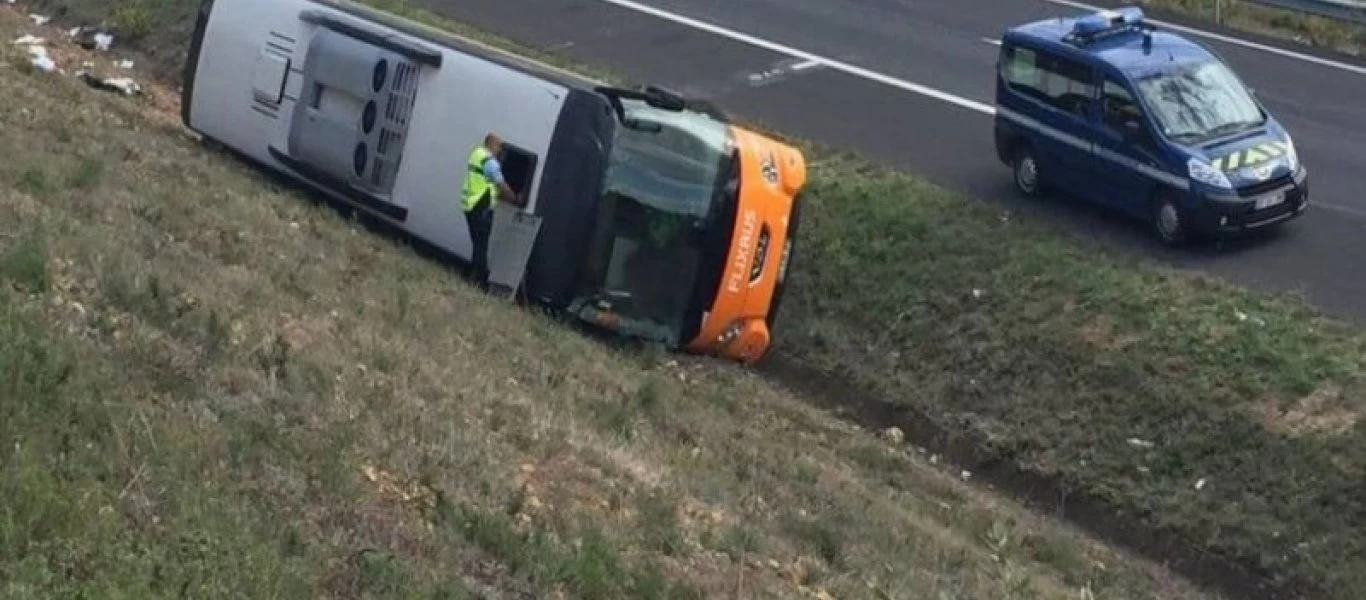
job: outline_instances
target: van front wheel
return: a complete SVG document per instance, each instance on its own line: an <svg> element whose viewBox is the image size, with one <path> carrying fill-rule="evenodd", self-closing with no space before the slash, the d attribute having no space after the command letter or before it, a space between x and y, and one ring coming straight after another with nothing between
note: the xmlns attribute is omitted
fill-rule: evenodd
<svg viewBox="0 0 1366 600"><path fill-rule="evenodd" d="M1015 187L1018 193L1027 198L1036 198L1040 196L1041 184L1039 164L1032 150L1026 145L1021 145L1016 149L1012 163Z"/></svg>
<svg viewBox="0 0 1366 600"><path fill-rule="evenodd" d="M1188 238L1186 216L1172 194L1162 193L1157 196L1153 203L1153 211L1152 218L1154 230L1157 236L1162 243L1170 247L1176 247L1182 245Z"/></svg>

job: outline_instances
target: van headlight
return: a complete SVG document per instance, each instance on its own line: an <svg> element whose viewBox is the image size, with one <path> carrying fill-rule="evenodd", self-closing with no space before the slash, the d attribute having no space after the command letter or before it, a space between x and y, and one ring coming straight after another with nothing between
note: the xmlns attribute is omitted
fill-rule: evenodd
<svg viewBox="0 0 1366 600"><path fill-rule="evenodd" d="M1188 162L1188 167L1189 177L1194 180L1215 187L1227 189L1232 189L1232 184L1226 175L1201 159L1192 157Z"/></svg>
<svg viewBox="0 0 1366 600"><path fill-rule="evenodd" d="M1286 165L1293 174L1299 171L1300 164L1295 146L1292 140L1288 135L1284 143Z"/></svg>

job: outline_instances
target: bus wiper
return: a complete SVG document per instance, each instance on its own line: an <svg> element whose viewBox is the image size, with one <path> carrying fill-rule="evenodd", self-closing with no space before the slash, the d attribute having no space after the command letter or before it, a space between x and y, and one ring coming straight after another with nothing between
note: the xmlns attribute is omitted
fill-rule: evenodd
<svg viewBox="0 0 1366 600"><path fill-rule="evenodd" d="M641 100L651 107L674 112L683 112L687 107L687 100L679 94L651 84L641 91L605 86L595 86L595 91L608 98L619 120L624 124L627 120L624 107L621 102L622 98Z"/></svg>
<svg viewBox="0 0 1366 600"><path fill-rule="evenodd" d="M647 122L632 118L623 118L621 122L626 127L633 130L653 133L657 133L661 132L663 128L660 124L653 122Z"/></svg>

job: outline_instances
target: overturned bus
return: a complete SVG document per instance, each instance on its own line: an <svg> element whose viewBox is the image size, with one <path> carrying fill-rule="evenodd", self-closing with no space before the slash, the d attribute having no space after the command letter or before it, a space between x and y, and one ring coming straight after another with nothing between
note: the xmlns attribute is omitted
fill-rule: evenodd
<svg viewBox="0 0 1366 600"><path fill-rule="evenodd" d="M498 202L487 250L490 289L515 290L525 298L607 330L684 351L753 364L767 352L792 255L807 164L799 150L730 123L718 110L696 108L679 95L659 88L621 89L593 82L386 13L339 0L202 0L185 69L181 117L189 129L241 156L381 220L464 262L473 259L472 237L461 210L460 195L471 150L492 132L504 140L503 174L526 206Z"/></svg>

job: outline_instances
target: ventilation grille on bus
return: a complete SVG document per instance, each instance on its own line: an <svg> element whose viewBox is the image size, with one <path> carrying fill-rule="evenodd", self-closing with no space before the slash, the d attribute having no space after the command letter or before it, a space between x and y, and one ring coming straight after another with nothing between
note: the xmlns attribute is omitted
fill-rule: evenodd
<svg viewBox="0 0 1366 600"><path fill-rule="evenodd" d="M386 99L384 113L385 123L381 128L376 148L376 158L371 175L371 185L384 186L385 177L390 174L390 167L398 162L402 152L402 145L415 99L417 78L415 67L406 63L398 63L394 69L389 92Z"/></svg>
<svg viewBox="0 0 1366 600"><path fill-rule="evenodd" d="M252 73L253 99L252 109L256 112L272 119L278 118L282 100L297 100L286 93L286 83L292 72L295 48L297 43L295 38L277 31L270 31L257 62Z"/></svg>

